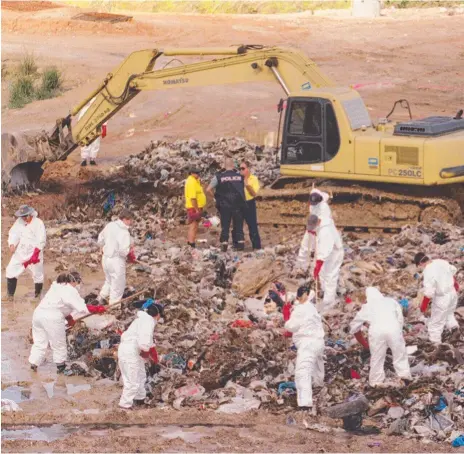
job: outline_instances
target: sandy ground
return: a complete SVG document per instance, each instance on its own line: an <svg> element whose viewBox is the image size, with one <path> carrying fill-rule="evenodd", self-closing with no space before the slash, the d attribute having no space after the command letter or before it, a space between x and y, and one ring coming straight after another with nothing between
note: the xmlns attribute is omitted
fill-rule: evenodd
<svg viewBox="0 0 464 454"><path fill-rule="evenodd" d="M342 85L355 84L362 94L373 118L386 115L396 99L405 98L411 102L414 116L433 114L452 114L464 105L462 15L449 16L446 12L407 11L372 20L313 17L307 14L284 16L249 16L212 17L169 15L137 15L131 24L97 24L70 20L78 11L70 7L29 12L2 10L2 61L11 68L25 51L33 52L40 66L54 64L63 70L66 90L59 98L30 104L21 110L7 110L8 83L2 84L2 131L50 129L58 116L63 116L130 52L141 49L189 46L227 46L231 44L250 43L296 47L304 50L329 76ZM244 416L220 416L210 411L141 410L128 415L116 409L120 390L117 384L106 385L78 377L57 378L50 358L37 375L30 374L27 364L30 321L35 304L32 300L32 281L25 275L20 280L15 304L2 302L2 389L18 383L31 391L31 399L21 403L22 413L2 415L2 430L16 424L30 425L65 424L49 430L62 439L54 441L9 440L3 432L2 449L6 452L112 452L116 451L137 452L153 451L328 452L396 452L449 451L448 445L425 444L399 437L353 437L344 433L326 434L304 430L299 415L295 426L286 426L286 416L260 412ZM276 131L278 122L275 106L282 94L276 84L231 86L141 94L109 123L109 136L103 141L99 162L106 167L143 148L150 140L195 137L201 140L237 134L261 142L268 133ZM75 153L67 162L47 169L49 178L61 180L65 186L56 186L54 193L36 196L51 205L65 202L68 193L89 177L79 172L79 155ZM12 207L18 199L3 202L2 243L2 272L7 264L6 234L12 223ZM102 284L102 271L91 273L87 268L83 293ZM46 254L46 276L54 276L57 262ZM92 389L72 395L72 385L90 384ZM286 239L269 232L268 238L277 241ZM2 295L6 291L2 273ZM148 427L127 426L142 423ZM169 62L165 57L159 65Z"/></svg>

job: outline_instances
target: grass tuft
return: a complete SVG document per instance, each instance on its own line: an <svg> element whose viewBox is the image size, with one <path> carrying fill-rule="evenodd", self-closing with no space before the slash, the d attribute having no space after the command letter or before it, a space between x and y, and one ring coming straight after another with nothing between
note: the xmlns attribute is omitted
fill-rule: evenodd
<svg viewBox="0 0 464 454"><path fill-rule="evenodd" d="M31 76L19 75L12 84L10 94L9 100L9 104L10 108L22 108L27 104L33 101L35 97L35 93L34 84Z"/></svg>
<svg viewBox="0 0 464 454"><path fill-rule="evenodd" d="M60 71L55 67L49 67L44 70L42 77L41 84L37 91L36 96L38 100L49 99L55 97L62 88L62 79Z"/></svg>
<svg viewBox="0 0 464 454"><path fill-rule="evenodd" d="M33 54L29 53L26 53L23 57L19 64L18 71L18 75L21 76L35 76L37 73L38 68L34 58Z"/></svg>

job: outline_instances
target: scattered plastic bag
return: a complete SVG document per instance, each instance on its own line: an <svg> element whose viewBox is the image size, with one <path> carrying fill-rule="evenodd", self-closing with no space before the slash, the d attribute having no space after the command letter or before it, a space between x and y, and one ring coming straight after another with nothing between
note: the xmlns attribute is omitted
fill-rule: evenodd
<svg viewBox="0 0 464 454"><path fill-rule="evenodd" d="M456 438L452 441L452 446L455 447L460 447L464 446L464 434Z"/></svg>
<svg viewBox="0 0 464 454"><path fill-rule="evenodd" d="M233 398L231 403L227 403L220 406L217 411L219 412L231 414L239 413L243 413L248 411L258 409L262 403L258 400L253 398L248 398L236 397Z"/></svg>
<svg viewBox="0 0 464 454"><path fill-rule="evenodd" d="M90 330L101 331L113 325L117 320L115 316L110 314L105 314L101 315L97 315L86 318L83 322Z"/></svg>
<svg viewBox="0 0 464 454"><path fill-rule="evenodd" d="M439 401L435 407L434 408L435 411L439 412L443 410L448 406L446 398L444 396L440 396Z"/></svg>
<svg viewBox="0 0 464 454"><path fill-rule="evenodd" d="M177 389L174 393L177 399L178 398L188 398L186 397L195 398L200 398L205 392L205 388L200 385L194 384L192 385L187 385Z"/></svg>

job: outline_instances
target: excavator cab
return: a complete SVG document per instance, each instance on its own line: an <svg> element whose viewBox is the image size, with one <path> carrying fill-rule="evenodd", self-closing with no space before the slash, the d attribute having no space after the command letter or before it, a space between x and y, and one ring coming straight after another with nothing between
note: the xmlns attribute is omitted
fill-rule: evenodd
<svg viewBox="0 0 464 454"><path fill-rule="evenodd" d="M330 160L338 153L340 146L340 134L334 109L330 100L322 98L292 97L288 99L282 138L282 164L314 164L323 163Z"/></svg>

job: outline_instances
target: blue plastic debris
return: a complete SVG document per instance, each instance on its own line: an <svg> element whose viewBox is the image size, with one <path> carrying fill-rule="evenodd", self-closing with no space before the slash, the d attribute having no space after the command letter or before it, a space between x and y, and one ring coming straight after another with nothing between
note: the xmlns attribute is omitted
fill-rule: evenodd
<svg viewBox="0 0 464 454"><path fill-rule="evenodd" d="M285 394L289 395L297 393L296 392L296 386L294 382L282 382L284 383L280 383L278 389L278 394L280 395L285 392Z"/></svg>
<svg viewBox="0 0 464 454"><path fill-rule="evenodd" d="M148 298L142 306L142 309L149 309L147 308L151 306L151 305L155 303L155 301L153 299L149 298L149 300Z"/></svg>
<svg viewBox="0 0 464 454"><path fill-rule="evenodd" d="M187 364L184 358L178 354L174 352L167 354L163 356L163 360L165 361L166 367L176 369L180 369L182 370L186 368Z"/></svg>
<svg viewBox="0 0 464 454"><path fill-rule="evenodd" d="M399 303L403 308L406 312L408 310L409 304L408 300L405 298L404 298L400 300Z"/></svg>
<svg viewBox="0 0 464 454"><path fill-rule="evenodd" d="M459 436L452 441L452 446L455 447L460 447L464 446L464 434L463 434Z"/></svg>
<svg viewBox="0 0 464 454"><path fill-rule="evenodd" d="M103 206L104 213L106 214L114 208L115 204L115 196L113 191L111 191L108 196Z"/></svg>
<svg viewBox="0 0 464 454"><path fill-rule="evenodd" d="M446 399L442 396L441 396L438 403L434 408L435 411L440 411L444 410L447 406L447 403Z"/></svg>
<svg viewBox="0 0 464 454"><path fill-rule="evenodd" d="M346 348L346 343L342 340L340 339L336 341L335 341L331 339L327 339L326 344L328 346L333 348L335 347L339 347L345 350L347 347Z"/></svg>

